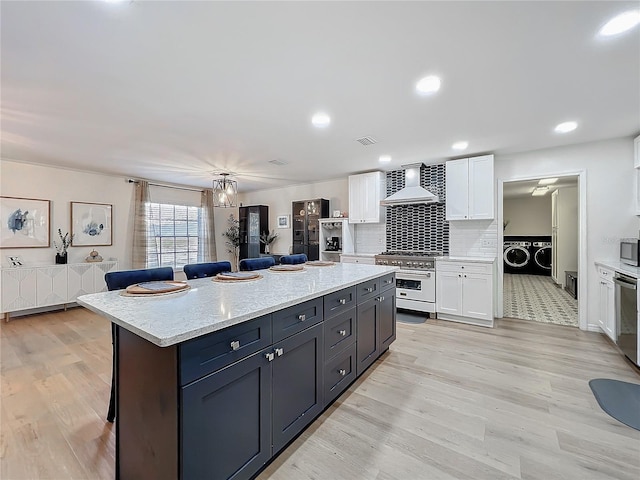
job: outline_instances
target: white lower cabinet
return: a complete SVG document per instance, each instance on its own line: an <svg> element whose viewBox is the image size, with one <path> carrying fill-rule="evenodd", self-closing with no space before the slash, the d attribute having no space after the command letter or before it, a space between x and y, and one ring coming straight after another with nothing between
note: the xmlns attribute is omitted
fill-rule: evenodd
<svg viewBox="0 0 640 480"><path fill-rule="evenodd" d="M602 331L609 336L614 343L616 342L615 301L615 288L613 280L614 276L614 272L602 267L598 267L599 283L599 309L598 322Z"/></svg>
<svg viewBox="0 0 640 480"><path fill-rule="evenodd" d="M493 263L455 262L443 260L438 260L436 267L436 309L438 318L486 326L493 326Z"/></svg>
<svg viewBox="0 0 640 480"><path fill-rule="evenodd" d="M2 268L0 276L0 287L1 297L0 302L1 312L7 315L11 312L55 305L62 305L75 302L76 298L81 295L106 291L106 284L104 280L105 273L117 270L117 261L106 261L98 263L87 263L30 267Z"/></svg>

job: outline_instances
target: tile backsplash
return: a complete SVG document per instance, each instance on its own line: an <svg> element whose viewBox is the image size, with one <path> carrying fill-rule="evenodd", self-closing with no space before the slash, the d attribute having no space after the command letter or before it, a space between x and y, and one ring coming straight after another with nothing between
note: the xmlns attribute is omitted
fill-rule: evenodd
<svg viewBox="0 0 640 480"><path fill-rule="evenodd" d="M450 243L449 244L449 255L454 256L483 257L496 257L498 250L497 246L498 236L498 225L496 220L461 220L449 222Z"/></svg>
<svg viewBox="0 0 640 480"><path fill-rule="evenodd" d="M387 207L386 214L386 243L388 250L407 251L442 251L445 255L449 254L449 224L445 219L446 184L445 175L445 164L423 165L420 170L420 185L440 197L440 203L427 205L406 205ZM387 197L405 186L405 170L395 170L386 173L387 187Z"/></svg>
<svg viewBox="0 0 640 480"><path fill-rule="evenodd" d="M360 253L367 253L378 254L387 250L386 245L386 224L382 223L373 223L369 224L355 224L355 252Z"/></svg>

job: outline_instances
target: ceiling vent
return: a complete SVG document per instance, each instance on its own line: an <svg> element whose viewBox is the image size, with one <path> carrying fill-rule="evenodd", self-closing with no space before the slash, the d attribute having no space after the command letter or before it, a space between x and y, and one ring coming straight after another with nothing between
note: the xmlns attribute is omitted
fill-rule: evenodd
<svg viewBox="0 0 640 480"><path fill-rule="evenodd" d="M357 138L359 139L355 140L364 146L374 145L373 144L377 143L377 140L373 139L374 138L367 136L363 136L365 137Z"/></svg>
<svg viewBox="0 0 640 480"><path fill-rule="evenodd" d="M281 159L275 159L273 160L268 161L268 162L274 165L281 166L285 165L289 162L287 162Z"/></svg>

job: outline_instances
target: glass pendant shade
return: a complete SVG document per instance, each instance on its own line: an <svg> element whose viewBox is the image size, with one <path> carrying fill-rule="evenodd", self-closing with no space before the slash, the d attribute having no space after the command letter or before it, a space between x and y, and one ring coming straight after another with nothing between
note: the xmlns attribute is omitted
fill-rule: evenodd
<svg viewBox="0 0 640 480"><path fill-rule="evenodd" d="M213 180L213 201L215 207L235 207L237 204L237 181L231 180L227 177L230 174L222 173L220 178Z"/></svg>

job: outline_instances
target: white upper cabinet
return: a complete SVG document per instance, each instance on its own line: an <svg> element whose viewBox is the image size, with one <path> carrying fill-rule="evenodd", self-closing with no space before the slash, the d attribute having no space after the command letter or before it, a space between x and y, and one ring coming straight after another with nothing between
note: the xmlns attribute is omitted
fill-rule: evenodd
<svg viewBox="0 0 640 480"><path fill-rule="evenodd" d="M385 177L383 172L378 171L362 174L349 176L349 223L377 223L384 222L384 215L385 209L379 204L385 195Z"/></svg>
<svg viewBox="0 0 640 480"><path fill-rule="evenodd" d="M446 161L446 220L455 220L494 219L494 180L493 155L487 155L476 157Z"/></svg>

